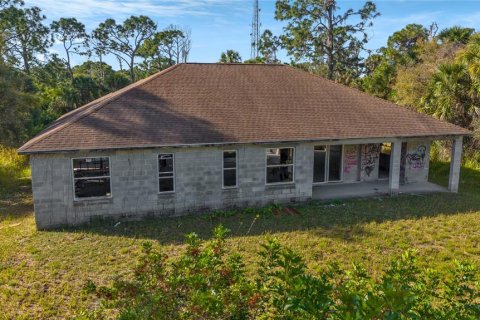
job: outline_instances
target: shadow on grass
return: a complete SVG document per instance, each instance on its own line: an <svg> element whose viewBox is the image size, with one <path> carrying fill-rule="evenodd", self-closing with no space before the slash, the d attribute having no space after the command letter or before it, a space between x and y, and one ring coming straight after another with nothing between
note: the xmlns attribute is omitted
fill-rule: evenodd
<svg viewBox="0 0 480 320"><path fill-rule="evenodd" d="M230 229L233 237L239 237L282 233L296 231L307 231L320 236L338 238L349 241L359 237L365 237L369 235L363 226L372 222L379 223L407 219L418 219L432 217L440 215L450 215L475 211L480 211L480 201L478 197L473 198L467 194L432 194L424 196L405 196L378 198L348 200L340 202L311 202L295 206L300 214L293 216L277 216L266 213L257 215L253 214L238 213L230 216L209 215L151 219L142 221L126 221L122 222L108 221L98 221L77 228L65 229L64 232L74 232L99 234L103 235L155 240L162 244L182 243L185 233L196 232L203 240L211 237L211 230L217 225L221 224Z"/></svg>
<svg viewBox="0 0 480 320"><path fill-rule="evenodd" d="M14 220L28 216L33 214L33 205L31 193L31 183L29 178L23 178L16 181L15 187L9 186L9 188L0 189L0 222L7 220Z"/></svg>

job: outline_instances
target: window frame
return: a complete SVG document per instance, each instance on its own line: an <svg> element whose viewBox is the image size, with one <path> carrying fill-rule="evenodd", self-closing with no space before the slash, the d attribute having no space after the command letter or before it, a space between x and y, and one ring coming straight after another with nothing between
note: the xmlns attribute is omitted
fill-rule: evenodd
<svg viewBox="0 0 480 320"><path fill-rule="evenodd" d="M158 153L156 158L157 166L157 188L158 194L171 194L175 193L176 186L175 161L175 153L171 152L167 152L163 153ZM173 190L167 191L160 191L160 173L159 168L160 170L159 161L159 157L162 155L172 155L172 167L173 165L172 177L168 177L167 179L173 179ZM166 180L166 177L162 178ZM169 173L171 172L167 172L165 173Z"/></svg>
<svg viewBox="0 0 480 320"><path fill-rule="evenodd" d="M314 145L313 148L313 164L314 168L312 169L315 170L315 146L316 147L321 147L321 146L325 147L325 150L321 151L319 151L325 153L324 175L324 181L320 182L316 182L312 179L313 185L320 185L328 183L328 174L329 154L329 145ZM313 179L315 176L313 171L312 172Z"/></svg>
<svg viewBox="0 0 480 320"><path fill-rule="evenodd" d="M230 150L222 150L222 160L221 158L222 164L222 189L234 189L238 188L238 150L234 149ZM225 186L224 175L225 170L235 170L236 176L236 181L235 179L236 184L233 186ZM235 168L225 168L224 165L224 156L225 152L235 152Z"/></svg>
<svg viewBox="0 0 480 320"><path fill-rule="evenodd" d="M315 153L315 147L325 146L326 151L324 151L326 155L325 164L325 181L321 182L313 182L313 185L319 185L335 183L340 183L344 182L344 171L343 173L344 167L344 149L345 145L343 143L341 146L341 156L340 175L340 179L331 181L329 179L329 174L330 154L330 150L331 144L325 145L327 144L321 144L317 145L313 146ZM333 144L336 145L338 144Z"/></svg>
<svg viewBox="0 0 480 320"><path fill-rule="evenodd" d="M296 148L292 146L293 147L277 147L265 148L265 185L267 186L295 184L295 174L296 152ZM292 164L280 165L268 165L268 150L271 149L292 149L293 153ZM268 168L275 167L286 167L291 165L292 169L292 181L282 182L277 182L269 183L268 180Z"/></svg>
<svg viewBox="0 0 480 320"><path fill-rule="evenodd" d="M74 201L86 201L91 200L110 199L113 197L112 180L112 172L111 157L109 156L91 156L89 157L79 157L71 158L71 169L72 179L73 197ZM74 160L92 159L94 158L107 158L109 163L109 175L107 176L85 177L83 178L75 178L74 165ZM110 189L110 194L109 196L87 197L79 197L81 198L76 197L75 188L75 184L76 180L86 180L90 178L107 178L109 179Z"/></svg>
<svg viewBox="0 0 480 320"><path fill-rule="evenodd" d="M339 145L341 146L340 167L340 179L331 181L328 178L328 183L339 183L343 182L344 174L343 169L344 171L344 144ZM330 147L333 145L329 145L328 148L328 166L330 163ZM329 178L329 166L327 167L328 171L327 172Z"/></svg>

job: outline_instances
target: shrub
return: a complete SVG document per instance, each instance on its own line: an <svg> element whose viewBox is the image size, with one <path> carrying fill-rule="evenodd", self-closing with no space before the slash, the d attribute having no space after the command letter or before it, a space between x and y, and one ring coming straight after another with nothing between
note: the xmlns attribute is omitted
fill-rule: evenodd
<svg viewBox="0 0 480 320"><path fill-rule="evenodd" d="M226 255L225 238L228 230L220 226L214 229L213 238L204 245L197 235L193 233L186 236L187 249L179 259L168 259L166 255L156 249L148 242L143 245L143 256L134 270L134 279L130 281L117 279L111 287L101 287L97 289L94 283L89 282L86 286L87 291L94 291L105 300L106 308L116 308L120 310L119 319L245 319L250 308L249 304L252 297L253 287L247 280L240 256L232 254Z"/></svg>
<svg viewBox="0 0 480 320"><path fill-rule="evenodd" d="M341 270L334 263L326 270L316 275L309 273L303 260L296 252L282 246L276 239L268 239L261 247L255 278L251 279L246 276L241 257L227 252L225 241L228 230L220 226L214 229L212 240L203 242L194 233L186 236L187 247L179 258L169 258L149 243L144 244L144 254L135 268L133 279L129 280L116 279L110 287L98 287L90 281L85 287L86 291L95 293L103 299L103 308L116 310L120 319L339 319L478 319L480 315L480 287L477 269L470 264L457 262L455 267L446 274L439 274L429 269L421 269L418 265L413 251L407 251L400 258L393 261L380 277L374 279L362 266L354 264L351 270ZM96 309L91 317L98 318L101 313Z"/></svg>

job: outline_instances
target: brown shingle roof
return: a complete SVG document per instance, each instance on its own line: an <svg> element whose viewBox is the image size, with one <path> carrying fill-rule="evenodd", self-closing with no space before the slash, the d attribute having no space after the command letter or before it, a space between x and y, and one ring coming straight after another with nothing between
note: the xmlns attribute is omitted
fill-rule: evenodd
<svg viewBox="0 0 480 320"><path fill-rule="evenodd" d="M294 68L281 65L217 64L179 64L90 103L65 115L19 149L20 153L48 152L87 149L103 149L181 145L227 143L363 138L419 137L424 136L469 135L469 131L459 127L407 109L356 90Z"/></svg>

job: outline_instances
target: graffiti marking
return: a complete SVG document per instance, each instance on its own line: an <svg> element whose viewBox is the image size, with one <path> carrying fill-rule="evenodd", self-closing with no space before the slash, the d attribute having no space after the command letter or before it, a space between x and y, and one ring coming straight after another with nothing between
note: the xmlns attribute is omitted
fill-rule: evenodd
<svg viewBox="0 0 480 320"><path fill-rule="evenodd" d="M346 148L345 157L344 167L344 171L345 173L349 173L353 170L351 169L356 167L358 163L357 160L357 152L358 150L355 145L355 147L352 147Z"/></svg>
<svg viewBox="0 0 480 320"><path fill-rule="evenodd" d="M364 171L367 175L368 177L374 171L375 167L376 164L379 157L381 146L380 144L369 144L363 146L363 152L361 165L362 167L362 171Z"/></svg>
<svg viewBox="0 0 480 320"><path fill-rule="evenodd" d="M406 158L408 164L411 169L423 169L425 165L426 152L427 148L425 145L418 145L416 149L411 152L407 153Z"/></svg>

